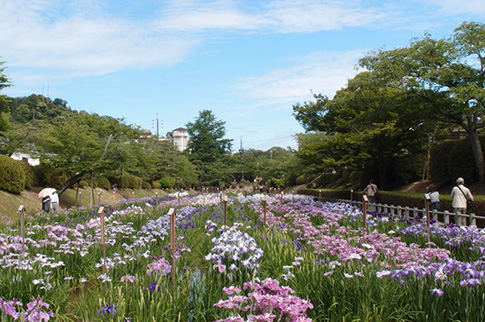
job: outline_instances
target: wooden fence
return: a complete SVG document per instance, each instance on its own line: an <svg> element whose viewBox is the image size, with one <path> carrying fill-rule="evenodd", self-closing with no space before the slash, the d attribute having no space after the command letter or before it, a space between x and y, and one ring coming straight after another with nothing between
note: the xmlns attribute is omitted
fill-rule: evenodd
<svg viewBox="0 0 485 322"><path fill-rule="evenodd" d="M370 203L369 201L368 205L371 210L368 211L376 211L379 213L388 213L391 219L397 218L401 218L405 220L412 219L416 217L425 218L427 209L423 208L391 205L378 203ZM456 219L463 217L467 220L468 224L482 228L485 227L485 216L478 216L474 213L468 214L461 214L452 212L445 210L446 211L429 210L431 219L447 224L453 222L460 222ZM322 197L322 200L334 202L339 202L348 203L358 208L362 209L362 201L343 199L334 199ZM314 198L317 200L320 198Z"/></svg>

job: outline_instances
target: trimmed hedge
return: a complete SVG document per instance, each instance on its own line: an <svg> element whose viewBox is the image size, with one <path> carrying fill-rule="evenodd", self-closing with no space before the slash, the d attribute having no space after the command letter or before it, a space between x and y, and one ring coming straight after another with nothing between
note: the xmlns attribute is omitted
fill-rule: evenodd
<svg viewBox="0 0 485 322"><path fill-rule="evenodd" d="M26 183L26 176L24 168L23 161L18 161L13 159L8 156L4 155L0 155L0 190L2 190L13 193L19 193L25 189Z"/></svg>

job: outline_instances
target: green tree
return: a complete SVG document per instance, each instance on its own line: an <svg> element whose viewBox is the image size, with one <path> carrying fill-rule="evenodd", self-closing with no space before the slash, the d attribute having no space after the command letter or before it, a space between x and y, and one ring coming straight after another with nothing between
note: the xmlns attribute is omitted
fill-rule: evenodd
<svg viewBox="0 0 485 322"><path fill-rule="evenodd" d="M8 105L9 101L5 95L0 95L0 136L3 136L5 131L9 130L9 115L10 109L9 111ZM5 72L6 67L3 68L4 62L0 61L0 94L2 89L11 86L10 82Z"/></svg>
<svg viewBox="0 0 485 322"><path fill-rule="evenodd" d="M35 149L41 149L43 161L49 163L55 167L63 169L69 178L59 191L59 195L80 180L88 176L92 179L94 175L113 169L118 169L124 167L131 159L131 146L139 134L137 130L125 125L120 120L95 114L90 114L86 112L82 112L68 117L61 116L49 122L38 121L44 123L37 134L38 140Z"/></svg>
<svg viewBox="0 0 485 322"><path fill-rule="evenodd" d="M229 155L232 140L224 138L225 134L225 122L216 119L211 110L202 110L193 123L191 121L186 125L190 140L189 148L190 153L189 158L196 166L200 177L200 181L204 184L218 185L222 186L230 183L233 179L230 174L230 168L226 165L229 160Z"/></svg>
<svg viewBox="0 0 485 322"><path fill-rule="evenodd" d="M469 22L463 22L449 39L433 39L428 33L421 39L412 39L410 46L387 51L382 50L372 53L360 60L361 65L388 82L389 86L402 89L426 102L420 106L423 117L462 128L466 132L472 148L478 175L478 180L484 183L484 169L485 163L483 153L478 135L479 131L485 124L482 120L485 114L485 25L481 23Z"/></svg>
<svg viewBox="0 0 485 322"><path fill-rule="evenodd" d="M348 82L347 87L338 91L332 100L322 96L316 95L317 103L298 105L293 106L295 118L309 131L323 132L326 136L318 135L313 135L307 140L303 135L299 136L300 149L299 156L314 163L319 155L321 159L321 165L316 166L315 170L319 171L351 169L362 170L370 170L371 174L375 171L381 185L386 186L388 177L388 172L393 162L397 157L408 154L412 151L419 151L426 141L428 128L419 115L418 109L423 102L409 95L405 91L391 87L374 73L368 72L361 72Z"/></svg>
<svg viewBox="0 0 485 322"><path fill-rule="evenodd" d="M214 162L226 158L231 148L231 141L233 140L223 138L226 134L225 127L225 122L216 119L211 110L202 110L193 123L190 122L186 125L190 140L189 146L190 152L190 159L195 160L199 160L205 163Z"/></svg>

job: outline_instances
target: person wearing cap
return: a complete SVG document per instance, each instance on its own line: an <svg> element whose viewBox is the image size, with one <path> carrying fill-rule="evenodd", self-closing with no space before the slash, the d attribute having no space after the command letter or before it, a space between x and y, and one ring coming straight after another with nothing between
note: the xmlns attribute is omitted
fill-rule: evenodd
<svg viewBox="0 0 485 322"><path fill-rule="evenodd" d="M465 182L463 178L459 177L456 181L457 185L453 187L451 192L452 204L453 211L457 214L457 225L462 226L467 225L467 218L466 214L467 208L467 201L469 200L474 201L473 197L469 189L464 186L464 181ZM466 216L459 216L464 215Z"/></svg>

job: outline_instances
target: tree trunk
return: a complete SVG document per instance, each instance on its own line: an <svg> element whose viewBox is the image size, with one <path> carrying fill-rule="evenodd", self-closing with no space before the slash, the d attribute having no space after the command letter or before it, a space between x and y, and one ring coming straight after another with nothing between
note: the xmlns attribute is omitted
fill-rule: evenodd
<svg viewBox="0 0 485 322"><path fill-rule="evenodd" d="M68 189L72 187L73 187L74 184L80 181L85 174L85 172L83 172L76 174L76 175L68 180L58 192L59 197Z"/></svg>
<svg viewBox="0 0 485 322"><path fill-rule="evenodd" d="M475 128L468 130L468 135L471 145L474 158L477 169L480 184L484 182L484 168L485 162L482 149L479 138L478 133L476 128Z"/></svg>

